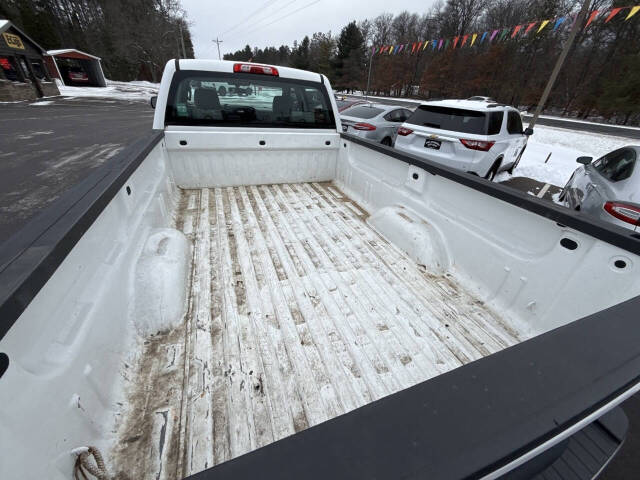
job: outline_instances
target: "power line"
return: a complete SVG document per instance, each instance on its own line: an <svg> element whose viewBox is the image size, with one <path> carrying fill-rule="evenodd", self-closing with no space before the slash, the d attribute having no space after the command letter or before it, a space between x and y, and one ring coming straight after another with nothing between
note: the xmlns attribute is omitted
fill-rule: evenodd
<svg viewBox="0 0 640 480"><path fill-rule="evenodd" d="M293 3L294 3L298 0L292 0L287 3L283 5L270 14L266 16L248 24L238 32L234 33L231 37L233 38L243 33L247 33L249 29L255 27L268 20L272 18L277 14Z"/></svg>
<svg viewBox="0 0 640 480"><path fill-rule="evenodd" d="M261 26L256 29L257 30L264 28L284 19L294 14L315 4L321 1L322 0L314 0L314 1L295 10L286 15L283 16L271 22Z"/></svg>
<svg viewBox="0 0 640 480"><path fill-rule="evenodd" d="M280 0L268 0L260 6L257 10L253 12L245 18L240 22L227 30L220 35L224 35L229 32L235 29L243 24L248 20L249 20L255 15L260 12L265 8L278 1Z"/></svg>

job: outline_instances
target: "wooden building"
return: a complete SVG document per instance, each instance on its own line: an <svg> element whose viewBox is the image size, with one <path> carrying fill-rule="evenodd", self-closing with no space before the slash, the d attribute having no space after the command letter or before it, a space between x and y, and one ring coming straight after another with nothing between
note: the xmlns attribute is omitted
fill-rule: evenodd
<svg viewBox="0 0 640 480"><path fill-rule="evenodd" d="M0 101L33 100L45 96L60 95L57 86L47 71L44 61L45 50L8 20L0 20Z"/></svg>

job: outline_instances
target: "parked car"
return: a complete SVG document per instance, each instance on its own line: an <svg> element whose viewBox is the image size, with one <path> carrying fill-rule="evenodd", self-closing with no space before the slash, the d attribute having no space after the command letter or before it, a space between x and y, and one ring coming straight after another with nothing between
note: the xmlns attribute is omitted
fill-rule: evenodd
<svg viewBox="0 0 640 480"><path fill-rule="evenodd" d="M471 96L473 97L470 97L466 100L475 101L480 101L496 103L496 101L490 97L486 96Z"/></svg>
<svg viewBox="0 0 640 480"><path fill-rule="evenodd" d="M395 143L397 149L492 180L501 171L512 173L519 161L526 147L528 135L533 133L531 129L524 130L520 114L516 108L506 105L468 100L443 100L423 103L418 107L397 132L398 136Z"/></svg>
<svg viewBox="0 0 640 480"><path fill-rule="evenodd" d="M398 127L411 116L412 112L405 108L396 106L370 103L352 106L345 110L340 112L343 132L352 134L390 146L393 144Z"/></svg>
<svg viewBox="0 0 640 480"><path fill-rule="evenodd" d="M580 157L576 160L583 165L576 169L564 188L559 198L567 207L578 210L624 227L640 231L640 168L636 168L637 159L640 154L640 146L627 146L608 153L595 161L590 156Z"/></svg>
<svg viewBox="0 0 640 480"><path fill-rule="evenodd" d="M73 83L89 83L89 78L85 71L79 68L70 68L68 71L68 79Z"/></svg>
<svg viewBox="0 0 640 480"><path fill-rule="evenodd" d="M365 100L349 99L344 97L342 98L336 98L336 102L339 113L353 106L358 105L366 104L371 103Z"/></svg>

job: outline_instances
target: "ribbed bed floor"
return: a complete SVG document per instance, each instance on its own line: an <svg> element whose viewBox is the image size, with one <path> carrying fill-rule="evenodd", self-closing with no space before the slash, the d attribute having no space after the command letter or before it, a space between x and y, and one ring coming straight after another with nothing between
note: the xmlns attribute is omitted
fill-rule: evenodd
<svg viewBox="0 0 640 480"><path fill-rule="evenodd" d="M414 263L366 224L366 213L331 184L288 184L267 186L215 188L183 191L177 224L194 244L189 312L186 327L153 338L147 344L138 381L140 391L132 401L141 405L123 434L135 437L135 452L123 447L129 474L137 471L141 478L179 478L230 459L518 342L518 335L480 302L468 294L449 275L435 276Z"/></svg>

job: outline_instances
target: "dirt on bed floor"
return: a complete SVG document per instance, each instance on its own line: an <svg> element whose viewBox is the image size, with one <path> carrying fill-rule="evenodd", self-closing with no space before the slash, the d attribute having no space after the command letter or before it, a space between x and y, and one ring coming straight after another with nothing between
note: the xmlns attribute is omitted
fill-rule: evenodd
<svg viewBox="0 0 640 480"><path fill-rule="evenodd" d="M177 479L233 458L519 342L519 334L505 325L501 318L462 288L450 274L436 275L420 267L366 224L367 213L332 184L286 184L276 185L183 190L176 225L194 243L188 313L183 326L148 338L135 380L131 383L128 412L120 423L118 448L112 455L116 470L133 478Z"/></svg>

